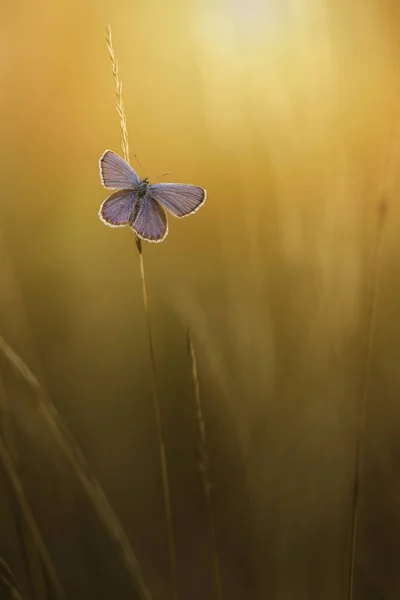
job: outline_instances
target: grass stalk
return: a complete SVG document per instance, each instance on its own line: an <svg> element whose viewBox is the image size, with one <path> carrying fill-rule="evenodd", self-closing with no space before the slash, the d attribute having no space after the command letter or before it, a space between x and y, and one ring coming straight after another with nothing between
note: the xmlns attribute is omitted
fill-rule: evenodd
<svg viewBox="0 0 400 600"><path fill-rule="evenodd" d="M141 240L135 235L139 256L139 266L144 310L152 371L153 393L153 400L157 427L161 474L167 528L169 561L172 598L178 600L177 562L176 562L175 539L171 503L169 478L168 473L165 438L161 414L159 390L155 357L153 339L149 313L147 288L144 264L142 244ZM113 45L111 28L108 26L106 39L111 62L116 92L116 107L120 120L120 125L123 157L129 164L129 148L127 123L122 94L122 83L119 76L119 69Z"/></svg>
<svg viewBox="0 0 400 600"><path fill-rule="evenodd" d="M157 376L154 349L148 307L147 289L146 284L143 257L141 250L139 250L140 278L141 277L143 301L146 323L151 361L152 369L153 391L153 401L157 427L161 471L164 499L164 504L168 536L168 546L170 569L172 597L176 600L178 599L177 567L176 563L175 540L172 512L168 471L165 441L160 407Z"/></svg>
<svg viewBox="0 0 400 600"><path fill-rule="evenodd" d="M212 544L213 563L215 590L215 596L217 600L223 600L223 596L219 557L213 512L210 490L211 486L210 484L208 464L209 464L209 457L207 449L205 426L202 407L196 355L190 329L187 329L187 338L188 348L191 364L191 370L194 389L194 394L196 410L196 418L199 441L198 454L199 458L198 465L202 480L202 486L206 505Z"/></svg>
<svg viewBox="0 0 400 600"><path fill-rule="evenodd" d="M359 516L360 494L360 486L363 469L363 457L366 417L368 400L372 353L375 327L378 289L378 283L379 261L382 237L387 210L386 200L382 200L378 207L378 212L369 273L369 282L367 296L368 307L367 312L367 323L366 340L363 364L363 373L357 423L355 464L352 509L351 542L348 599L353 600L355 579L355 570Z"/></svg>

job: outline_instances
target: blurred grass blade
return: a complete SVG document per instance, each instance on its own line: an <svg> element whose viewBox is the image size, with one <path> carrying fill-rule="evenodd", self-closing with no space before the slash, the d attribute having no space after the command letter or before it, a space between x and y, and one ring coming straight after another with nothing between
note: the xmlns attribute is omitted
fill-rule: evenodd
<svg viewBox="0 0 400 600"><path fill-rule="evenodd" d="M187 329L187 337L188 349L191 363L195 402L196 408L196 418L199 441L199 461L198 466L202 479L202 485L207 509L212 545L215 588L217 600L222 600L223 596L218 549L210 490L211 486L210 483L208 467L209 459L207 449L205 427L200 392L196 354L191 334L190 328Z"/></svg>
<svg viewBox="0 0 400 600"><path fill-rule="evenodd" d="M350 568L348 599L353 600L354 595L357 542L359 516L360 488L363 466L363 449L365 433L367 406L368 400L372 353L375 327L378 287L379 260L383 230L387 212L387 203L383 199L378 207L375 235L372 251L369 276L367 328L363 370L363 377L361 387L361 394L357 424L355 468L354 473L352 516Z"/></svg>

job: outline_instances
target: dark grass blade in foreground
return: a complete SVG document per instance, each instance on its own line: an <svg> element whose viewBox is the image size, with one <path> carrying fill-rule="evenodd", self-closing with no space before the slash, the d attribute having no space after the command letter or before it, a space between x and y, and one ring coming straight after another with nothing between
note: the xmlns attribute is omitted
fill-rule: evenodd
<svg viewBox="0 0 400 600"><path fill-rule="evenodd" d="M114 512L102 488L92 473L90 468L77 443L69 432L57 410L35 376L29 368L0 335L0 351L4 356L17 374L28 384L35 393L37 411L44 419L58 444L70 462L82 486L106 531L117 547L121 558L132 580L141 600L152 600L152 596L142 577L140 565L127 536L118 518ZM2 457L9 466L8 452L4 451ZM0 444L0 452L4 450L4 445Z"/></svg>
<svg viewBox="0 0 400 600"><path fill-rule="evenodd" d="M11 498L10 509L25 569L28 575L31 592L36 599L41 600L48 600L50 594L49 587L52 576L45 574L45 563L35 539L34 534L29 528L29 523L25 517L23 511L16 501L15 493L10 478L4 477L5 490ZM1 372L0 373L0 436L7 451L11 462L15 469L15 475L18 476L18 449L16 441L16 433L14 428L15 422L10 407L6 390Z"/></svg>
<svg viewBox="0 0 400 600"><path fill-rule="evenodd" d="M4 559L0 555L0 600L24 600L23 598L16 579L12 571Z"/></svg>
<svg viewBox="0 0 400 600"><path fill-rule="evenodd" d="M54 565L39 528L33 515L19 477L5 443L0 434L0 459L7 474L16 499L23 515L28 528L31 533L33 539L44 565L57 597L61 600L66 598L63 588L60 582Z"/></svg>

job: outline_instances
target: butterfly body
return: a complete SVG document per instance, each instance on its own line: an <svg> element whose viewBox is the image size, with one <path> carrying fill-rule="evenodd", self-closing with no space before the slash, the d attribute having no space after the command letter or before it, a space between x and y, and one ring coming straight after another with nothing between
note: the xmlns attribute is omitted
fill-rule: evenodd
<svg viewBox="0 0 400 600"><path fill-rule="evenodd" d="M118 155L108 149L99 160L101 180L105 188L117 190L102 203L99 213L100 219L107 225L113 227L130 226L139 238L152 242L160 242L164 240L168 232L167 217L164 208L177 217L182 218L194 213L204 204L207 195L206 190L198 186L186 184L173 184L168 183L150 184L148 178L141 180L132 167Z"/></svg>
<svg viewBox="0 0 400 600"><path fill-rule="evenodd" d="M145 196L148 192L150 187L147 177L146 179L141 181L139 185L135 188L134 188L137 193L138 197L141 198Z"/></svg>

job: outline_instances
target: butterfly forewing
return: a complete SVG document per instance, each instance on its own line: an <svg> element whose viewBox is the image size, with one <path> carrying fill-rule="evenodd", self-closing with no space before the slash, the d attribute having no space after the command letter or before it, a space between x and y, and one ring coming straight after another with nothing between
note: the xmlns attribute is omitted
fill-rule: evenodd
<svg viewBox="0 0 400 600"><path fill-rule="evenodd" d="M141 182L140 177L128 163L113 151L106 150L100 159L99 163L101 180L104 187L108 189L123 189L136 186Z"/></svg>
<svg viewBox="0 0 400 600"><path fill-rule="evenodd" d="M160 242L164 240L168 232L167 217L164 210L157 201L146 195L141 201L140 207L135 220L131 222L131 226L140 238L144 239L151 242Z"/></svg>
<svg viewBox="0 0 400 600"><path fill-rule="evenodd" d="M204 203L206 199L206 190L198 186L186 184L162 183L157 184L152 184L149 189L149 195L155 200L161 204L175 216L180 218L188 216L198 210Z"/></svg>
<svg viewBox="0 0 400 600"><path fill-rule="evenodd" d="M135 191L131 189L119 190L110 195L102 204L100 208L99 215L100 219L107 225L114 227L121 227L129 224L132 212L137 199L137 195Z"/></svg>

